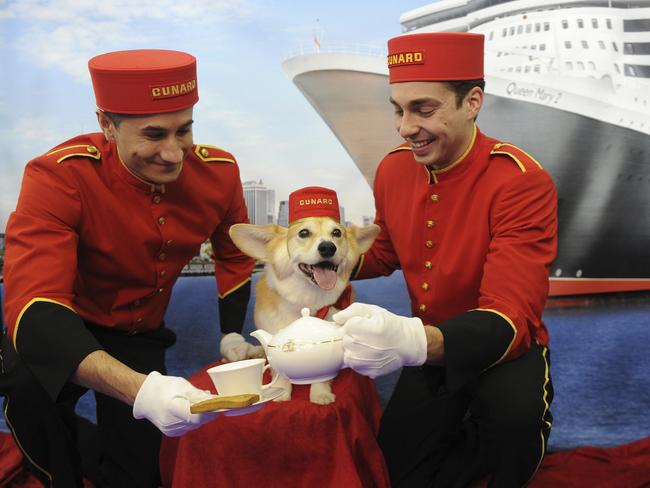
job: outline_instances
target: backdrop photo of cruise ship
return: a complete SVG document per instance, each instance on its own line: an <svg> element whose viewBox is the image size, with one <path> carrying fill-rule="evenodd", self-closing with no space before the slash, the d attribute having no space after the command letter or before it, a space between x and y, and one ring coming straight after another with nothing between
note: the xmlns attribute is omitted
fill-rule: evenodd
<svg viewBox="0 0 650 488"><path fill-rule="evenodd" d="M400 21L404 33L447 31L484 33L486 96L477 124L488 135L518 145L535 157L552 175L559 189L559 253L551 271L551 296L650 289L650 0L581 0L556 2L552 0L442 0L402 14ZM303 52L285 59L283 69L340 141L371 186L378 163L388 151L402 142L394 127L385 51L341 46L315 46L312 52Z"/></svg>

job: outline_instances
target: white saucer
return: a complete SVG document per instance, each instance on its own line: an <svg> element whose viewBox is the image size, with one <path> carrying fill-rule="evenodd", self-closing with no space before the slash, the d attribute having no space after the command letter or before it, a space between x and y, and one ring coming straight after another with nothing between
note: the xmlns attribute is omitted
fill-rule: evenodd
<svg viewBox="0 0 650 488"><path fill-rule="evenodd" d="M284 391L282 388L272 387L267 388L269 389L263 390L261 399L258 401L248 406L235 408L214 410L217 412L222 413L226 416L238 416L256 412L266 403L280 396Z"/></svg>

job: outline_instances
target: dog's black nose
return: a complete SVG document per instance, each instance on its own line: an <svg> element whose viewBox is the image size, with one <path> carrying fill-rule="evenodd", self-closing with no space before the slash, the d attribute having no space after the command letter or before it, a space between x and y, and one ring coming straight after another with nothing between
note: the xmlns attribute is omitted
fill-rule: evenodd
<svg viewBox="0 0 650 488"><path fill-rule="evenodd" d="M321 242L318 246L318 250L320 254L323 258L327 258L332 257L335 253L337 249L335 244L333 242L329 241L323 241L325 242Z"/></svg>

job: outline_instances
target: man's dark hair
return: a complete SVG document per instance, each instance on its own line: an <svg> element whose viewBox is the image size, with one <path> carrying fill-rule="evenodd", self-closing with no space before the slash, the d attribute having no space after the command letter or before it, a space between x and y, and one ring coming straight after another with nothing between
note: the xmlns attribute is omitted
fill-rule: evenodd
<svg viewBox="0 0 650 488"><path fill-rule="evenodd" d="M447 81L450 88L455 92L456 98L457 108L460 108L465 97L472 88L477 87L481 88L483 92L485 88L485 79L477 79L473 80Z"/></svg>
<svg viewBox="0 0 650 488"><path fill-rule="evenodd" d="M133 118L141 117L144 115L138 114L120 114L103 110L102 111L111 121L116 127L120 127L119 126L121 122L126 119Z"/></svg>

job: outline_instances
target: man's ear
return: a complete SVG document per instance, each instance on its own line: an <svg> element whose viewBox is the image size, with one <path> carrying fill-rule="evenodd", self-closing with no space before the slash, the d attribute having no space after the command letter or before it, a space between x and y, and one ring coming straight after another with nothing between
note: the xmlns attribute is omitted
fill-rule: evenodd
<svg viewBox="0 0 650 488"><path fill-rule="evenodd" d="M484 98L484 94L483 90L479 87L475 86L468 92L465 98L465 101L468 105L468 119L474 120L477 118L483 103Z"/></svg>
<svg viewBox="0 0 650 488"><path fill-rule="evenodd" d="M107 141L114 141L115 139L114 130L115 132L115 125L111 120L102 110L98 109L96 112L97 118L100 128L104 135Z"/></svg>
<svg viewBox="0 0 650 488"><path fill-rule="evenodd" d="M260 260L266 260L267 254L267 245L273 238L282 233L286 233L286 229L275 224L265 225L241 224L233 224L229 230L229 234L232 240L239 249L250 257Z"/></svg>

